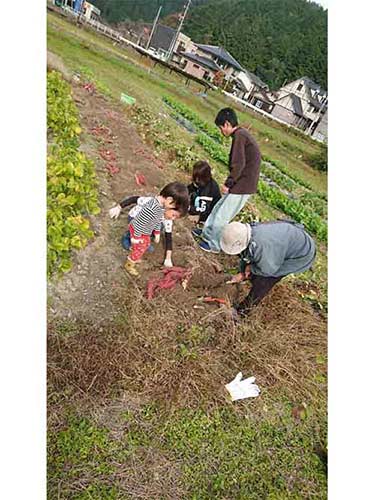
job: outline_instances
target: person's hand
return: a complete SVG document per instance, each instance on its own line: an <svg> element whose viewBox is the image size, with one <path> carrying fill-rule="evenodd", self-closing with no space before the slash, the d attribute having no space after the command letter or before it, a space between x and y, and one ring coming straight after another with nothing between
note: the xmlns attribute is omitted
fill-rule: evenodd
<svg viewBox="0 0 375 500"><path fill-rule="evenodd" d="M223 187L222 185L222 193L225 194L229 193L229 189L228 187L224 185Z"/></svg>
<svg viewBox="0 0 375 500"><path fill-rule="evenodd" d="M251 267L249 263L248 266L247 264L245 268L245 272L244 274L246 279L249 279L251 275Z"/></svg>
<svg viewBox="0 0 375 500"><path fill-rule="evenodd" d="M109 216L113 219L117 219L121 212L121 207L119 204L109 210Z"/></svg>
<svg viewBox="0 0 375 500"><path fill-rule="evenodd" d="M169 268L174 266L173 265L171 258L170 260L170 258L166 258L164 261L164 266Z"/></svg>
<svg viewBox="0 0 375 500"><path fill-rule="evenodd" d="M158 233L154 235L154 240L155 244L158 244L160 241L160 233Z"/></svg>
<svg viewBox="0 0 375 500"><path fill-rule="evenodd" d="M230 284L236 284L241 282L246 279L246 275L243 273L239 273L235 275L234 275L231 280L230 280L225 283Z"/></svg>

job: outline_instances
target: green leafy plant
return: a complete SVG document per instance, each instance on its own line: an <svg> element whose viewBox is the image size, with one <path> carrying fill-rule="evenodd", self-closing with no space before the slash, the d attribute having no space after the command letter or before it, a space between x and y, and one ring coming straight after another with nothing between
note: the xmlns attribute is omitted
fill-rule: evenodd
<svg viewBox="0 0 375 500"><path fill-rule="evenodd" d="M174 110L188 120L194 125L201 131L206 133L210 137L216 141L222 144L224 141L223 137L218 129L210 125L199 117L198 115L185 105L179 102L168 96L164 96L163 101Z"/></svg>
<svg viewBox="0 0 375 500"><path fill-rule="evenodd" d="M99 213L97 198L97 183L94 165L78 148L79 142L78 137L81 131L78 120L78 112L73 101L68 83L63 80L59 73L53 71L47 75L47 96L48 100L47 117L48 130L52 134L54 143L49 149L47 160L47 269L49 277L55 272L68 272L71 268L71 250L83 248L94 234L90 227L87 215Z"/></svg>

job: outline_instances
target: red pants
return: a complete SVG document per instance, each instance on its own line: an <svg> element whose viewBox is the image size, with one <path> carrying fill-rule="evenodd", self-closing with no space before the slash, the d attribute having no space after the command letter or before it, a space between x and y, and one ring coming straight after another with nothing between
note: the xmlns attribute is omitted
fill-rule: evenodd
<svg viewBox="0 0 375 500"><path fill-rule="evenodd" d="M146 251L150 245L151 240L150 235L146 235L136 236L134 234L134 229L130 223L129 228L131 239L131 252L128 258L133 262L140 261L143 255Z"/></svg>

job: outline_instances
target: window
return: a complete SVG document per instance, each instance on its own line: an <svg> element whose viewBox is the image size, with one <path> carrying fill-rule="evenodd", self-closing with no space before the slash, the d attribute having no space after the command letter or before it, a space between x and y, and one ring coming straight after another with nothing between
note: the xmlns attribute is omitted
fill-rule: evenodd
<svg viewBox="0 0 375 500"><path fill-rule="evenodd" d="M193 67L197 69L200 69L200 66L196 64L193 64Z"/></svg>
<svg viewBox="0 0 375 500"><path fill-rule="evenodd" d="M184 42L180 42L177 49L177 52L181 52L185 51L185 44Z"/></svg>
<svg viewBox="0 0 375 500"><path fill-rule="evenodd" d="M304 84L300 83L297 88L297 91L301 91L303 87L303 85Z"/></svg>
<svg viewBox="0 0 375 500"><path fill-rule="evenodd" d="M262 101L258 100L256 100L255 106L258 108L262 108L262 103L263 105Z"/></svg>

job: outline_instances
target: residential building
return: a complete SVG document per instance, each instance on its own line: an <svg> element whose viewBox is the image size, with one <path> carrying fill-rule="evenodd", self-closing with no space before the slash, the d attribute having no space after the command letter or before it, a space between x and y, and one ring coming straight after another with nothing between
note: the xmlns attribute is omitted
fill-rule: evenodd
<svg viewBox="0 0 375 500"><path fill-rule="evenodd" d="M85 1L83 4L83 13L87 20L93 19L94 20L99 20L101 12L99 9L90 3Z"/></svg>
<svg viewBox="0 0 375 500"><path fill-rule="evenodd" d="M305 131L313 136L320 123L323 122L319 128L320 132L316 132L323 138L319 140L326 140L327 136L327 126L324 126L328 119L327 117L323 120L323 116L327 114L328 104L328 96L327 91L307 77L303 77L281 87L276 93L276 97L272 111L272 114L280 119Z"/></svg>
<svg viewBox="0 0 375 500"><path fill-rule="evenodd" d="M222 47L217 46L209 45L196 44L196 53L198 56L207 58L212 60L219 68L224 74L225 80L229 81L238 77L238 76L243 70L242 66L235 60L231 54Z"/></svg>
<svg viewBox="0 0 375 500"><path fill-rule="evenodd" d="M251 104L269 113L272 109L274 100L269 92L269 88L267 84L260 79L257 75L246 70L241 71L236 80L234 85L233 94L243 100L247 101Z"/></svg>
<svg viewBox="0 0 375 500"><path fill-rule="evenodd" d="M150 42L149 48L154 50L158 54L163 57L166 57L171 47L176 34L176 30L170 27L158 24L155 29ZM180 32L175 42L174 49L171 60L173 63L180 65L182 60L181 53L185 51L189 52L195 50L195 45L190 38L181 32Z"/></svg>
<svg viewBox="0 0 375 500"><path fill-rule="evenodd" d="M222 78L224 86L227 82L234 80L242 70L242 68L236 60L222 47L207 45L195 44L191 51L187 50L180 54L182 58L180 65L184 71L197 77L211 82L214 81L216 76L220 75Z"/></svg>

